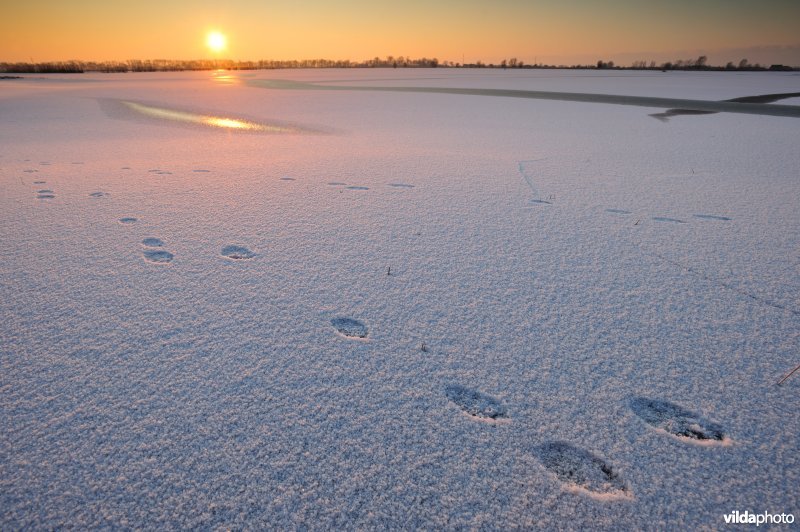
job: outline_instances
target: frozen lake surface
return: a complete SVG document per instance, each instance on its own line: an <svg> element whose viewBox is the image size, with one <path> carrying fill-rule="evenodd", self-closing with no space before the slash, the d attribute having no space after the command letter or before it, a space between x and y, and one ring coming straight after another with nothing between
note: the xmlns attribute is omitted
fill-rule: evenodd
<svg viewBox="0 0 800 532"><path fill-rule="evenodd" d="M0 523L3 529L36 528L606 528L721 527L730 512L800 513L800 373L776 385L800 360L800 122L797 96L762 104L785 116L733 113L724 99L800 92L798 73L772 73L399 69L33 76L0 82ZM650 116L700 100L716 114ZM667 99L663 107L646 107L648 98ZM574 102L569 94L606 95ZM542 100L540 92L569 95Z"/></svg>

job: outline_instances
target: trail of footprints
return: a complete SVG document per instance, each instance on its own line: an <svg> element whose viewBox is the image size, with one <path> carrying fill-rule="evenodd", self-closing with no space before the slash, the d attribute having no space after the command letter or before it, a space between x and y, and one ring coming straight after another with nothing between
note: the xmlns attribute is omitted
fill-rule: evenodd
<svg viewBox="0 0 800 532"><path fill-rule="evenodd" d="M618 469L605 459L587 450L565 441L547 441L534 447L533 452L544 468L556 478L567 490L581 492L591 497L603 500L632 499L634 494ZM652 429L684 442L705 445L724 444L729 441L724 430L720 425L678 405L665 400L637 397L630 401L629 407L633 414ZM497 425L511 422L510 410L500 399L476 389L458 384L450 384L444 387L444 395L462 414L475 421ZM338 317L329 321L337 334L348 339L367 339L368 327L361 321L348 317Z"/></svg>
<svg viewBox="0 0 800 532"><path fill-rule="evenodd" d="M592 497L604 500L633 498L632 491L618 469L603 458L566 441L548 441L534 447L533 452L544 468L548 471L567 489L584 493ZM629 406L632 412L643 422L654 430L686 442L704 445L724 444L729 441L723 428L718 424L680 406L663 400L640 397L631 399ZM444 396L466 415L475 420L494 424L511 420L508 409L499 399L473 388L453 384L445 387Z"/></svg>
<svg viewBox="0 0 800 532"><path fill-rule="evenodd" d="M632 498L631 490L619 472L603 458L566 441L548 441L534 447L533 452L544 468L568 489L585 493L590 496L603 499ZM729 441L722 427L678 405L659 399L636 397L630 401L629 408L641 421L656 431L683 441L706 445L720 444ZM497 425L511 422L509 409L501 400L479 390L458 384L451 384L444 387L444 397L471 420ZM349 317L335 317L329 322L339 336L353 340L366 340L370 329L362 321ZM156 237L146 237L141 242L143 257L147 263L162 265L172 262L174 254L165 249L164 241ZM220 256L233 261L249 260L257 255L244 246L229 244L221 249ZM333 181L327 184L333 187L344 187L351 190L369 190L367 187ZM50 189L41 189L36 192L39 199L54 199L56 194ZM728 217L706 214L695 214L698 219L728 221ZM117 219L121 225L135 225L138 221L137 217L127 216ZM665 217L653 217L655 221L682 223L686 221ZM633 213L620 209L605 209L610 214L628 215ZM414 184L390 183L391 188L413 188ZM88 195L95 198L106 197L108 193L97 191ZM533 199L529 203L552 204L549 200ZM171 173L158 169L148 171L160 175ZM281 177L282 181L294 181L294 177ZM46 181L34 181L35 185L45 185ZM193 172L209 172L204 169L198 169Z"/></svg>
<svg viewBox="0 0 800 532"><path fill-rule="evenodd" d="M536 197L528 200L528 205L552 205L555 197L551 196L546 199L539 197L539 193L534 186L532 181L533 176L527 174L524 167L524 163L533 161L519 161L519 171ZM732 221L731 217L719 215L698 213L693 215L694 218L707 221ZM686 220L664 216L653 216L649 219L656 222L671 224L685 224L690 223ZM606 208L605 212L616 215L625 216L633 214L633 212L628 210L617 208ZM640 220L636 222L638 226Z"/></svg>
<svg viewBox="0 0 800 532"><path fill-rule="evenodd" d="M149 264L163 265L171 263L174 258L174 254L166 249L162 239L154 237L146 237L141 242L143 259ZM256 253L241 245L230 244L222 247L220 252L221 256L232 261L248 260L256 257ZM42 188L36 191L36 199L47 200L53 199L57 196L52 189ZM131 216L123 216L116 221L121 225L131 226L139 222L138 218ZM94 191L87 195L92 198L100 198L111 197L110 193L103 191ZM169 175L173 173L160 169L149 169L148 173L159 175ZM197 173L207 173L211 170L199 168L191 171ZM46 185L46 181L42 180L33 181L34 185ZM288 181L296 180L290 177L282 177L281 180ZM34 173L39 171L34 169L23 170L28 173ZM124 170L132 170L128 166L120 168ZM84 164L81 162L73 162L72 164ZM43 166L51 163L42 162Z"/></svg>
<svg viewBox="0 0 800 532"><path fill-rule="evenodd" d="M171 263L174 258L174 254L164 248L164 242L160 239L153 237L148 237L141 241L143 259L150 264L163 265ZM256 258L256 253L244 246L233 244L223 246L219 254L224 258L233 261L242 261ZM366 338L366 327L358 322L349 323L344 317L339 325L342 336ZM56 197L55 193L52 189L42 188L35 193L38 200L50 200ZM369 190L369 187L358 185L348 185L343 182L329 182L329 186L343 187L353 191ZM138 218L131 216L126 216L118 219L118 224L130 226L138 223ZM98 199L111 196L107 191L95 191L88 194L89 197ZM172 172L158 168L148 169L148 173L156 175L171 175ZM414 188L414 185L403 183L391 183L387 186L394 188ZM209 169L200 168L191 170L194 173L210 173ZM278 179L287 182L297 181L294 177L283 176ZM38 185L45 185L47 181L37 180L32 183ZM28 173L35 173L39 170L29 169L24 171ZM131 167L125 166L121 170L131 170ZM50 165L43 161L42 165Z"/></svg>

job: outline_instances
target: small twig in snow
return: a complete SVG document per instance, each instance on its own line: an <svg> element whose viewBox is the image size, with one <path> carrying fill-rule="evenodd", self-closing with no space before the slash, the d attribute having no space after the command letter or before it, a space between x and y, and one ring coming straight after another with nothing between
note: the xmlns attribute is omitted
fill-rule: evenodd
<svg viewBox="0 0 800 532"><path fill-rule="evenodd" d="M800 370L800 365L798 365L787 374L779 381L777 383L778 386L782 385L790 376L799 370Z"/></svg>

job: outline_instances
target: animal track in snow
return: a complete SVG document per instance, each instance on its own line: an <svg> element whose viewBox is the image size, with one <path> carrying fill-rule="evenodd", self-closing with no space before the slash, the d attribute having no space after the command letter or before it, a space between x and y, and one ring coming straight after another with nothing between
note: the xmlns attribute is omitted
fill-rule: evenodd
<svg viewBox="0 0 800 532"><path fill-rule="evenodd" d="M287 177L281 177L280 180L285 181L295 181L295 178Z"/></svg>
<svg viewBox="0 0 800 532"><path fill-rule="evenodd" d="M491 421L496 420L500 420L508 418L507 408L497 399L477 390L458 385L449 385L445 387L445 395L452 402L468 415L474 418Z"/></svg>
<svg viewBox="0 0 800 532"><path fill-rule="evenodd" d="M606 211L606 212L615 214L626 215L632 214L632 212L626 210L613 208L609 208L604 210Z"/></svg>
<svg viewBox="0 0 800 532"><path fill-rule="evenodd" d="M33 184L42 185L42 184L46 184L46 181L33 181Z"/></svg>
<svg viewBox="0 0 800 532"><path fill-rule="evenodd" d="M203 169L193 169L192 171L195 173L209 173L210 171L211 170Z"/></svg>
<svg viewBox="0 0 800 532"><path fill-rule="evenodd" d="M622 477L604 460L588 451L565 442L553 441L537 447L535 452L545 468L555 475L563 483L569 487L586 493L591 496L599 498L629 498L631 495Z"/></svg>
<svg viewBox="0 0 800 532"><path fill-rule="evenodd" d="M123 217L118 220L120 224L132 224L138 222L137 218L133 217Z"/></svg>
<svg viewBox="0 0 800 532"><path fill-rule="evenodd" d="M173 261L174 255L168 251L156 249L146 249L143 253L144 259L148 262L158 264L165 264Z"/></svg>
<svg viewBox="0 0 800 532"><path fill-rule="evenodd" d="M688 222L686 222L682 220L673 218L665 217L654 217L652 219L655 221L660 222L675 223L684 224Z"/></svg>
<svg viewBox="0 0 800 532"><path fill-rule="evenodd" d="M55 194L50 190L40 190L37 194L37 199L53 199L55 198Z"/></svg>
<svg viewBox="0 0 800 532"><path fill-rule="evenodd" d="M153 237L148 237L142 240L142 245L146 247L164 247L164 242L160 239Z"/></svg>
<svg viewBox="0 0 800 532"><path fill-rule="evenodd" d="M256 254L247 248L242 246L234 245L227 245L222 248L221 252L222 256L232 260L245 260L254 258Z"/></svg>
<svg viewBox="0 0 800 532"><path fill-rule="evenodd" d="M715 423L704 420L698 415L675 404L666 401L641 397L631 399L630 407L637 416L656 429L685 440L689 440L699 443L711 444L725 441L726 437L721 427Z"/></svg>
<svg viewBox="0 0 800 532"><path fill-rule="evenodd" d="M25 169L27 170L22 170L26 173L37 173L38 171L39 170L31 169Z"/></svg>
<svg viewBox="0 0 800 532"><path fill-rule="evenodd" d="M100 191L96 191L91 193L88 196L98 198L103 197L110 196L110 194L105 192Z"/></svg>
<svg viewBox="0 0 800 532"><path fill-rule="evenodd" d="M390 183L389 186L397 188L413 188L416 186L414 185L402 183Z"/></svg>
<svg viewBox="0 0 800 532"><path fill-rule="evenodd" d="M332 326L342 335L349 338L366 338L368 334L368 327L362 322L352 318L341 317L332 319L331 322Z"/></svg>
<svg viewBox="0 0 800 532"><path fill-rule="evenodd" d="M331 186L346 186L347 184L348 183L340 182L329 182L328 185Z"/></svg>
<svg viewBox="0 0 800 532"><path fill-rule="evenodd" d="M710 220L729 221L731 220L731 218L723 216L706 214L694 214L693 216L700 219Z"/></svg>
<svg viewBox="0 0 800 532"><path fill-rule="evenodd" d="M531 199L530 198L529 203L534 204L541 204L552 205L552 202L546 200L536 199Z"/></svg>
<svg viewBox="0 0 800 532"><path fill-rule="evenodd" d="M349 190L369 190L369 187L363 186L347 186L346 188Z"/></svg>

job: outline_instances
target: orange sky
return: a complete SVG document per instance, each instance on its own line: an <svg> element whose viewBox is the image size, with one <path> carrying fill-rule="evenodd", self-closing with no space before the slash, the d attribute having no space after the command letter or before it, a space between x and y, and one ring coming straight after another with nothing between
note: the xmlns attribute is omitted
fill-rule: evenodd
<svg viewBox="0 0 800 532"><path fill-rule="evenodd" d="M297 0L291 3L266 0L186 1L31 0L23 2L0 1L0 61L168 59L191 59L215 57L205 45L206 34L214 28L228 36L228 47L219 57L241 60L326 58L359 60L390 55L437 57L440 61L493 62L514 56L530 64L536 61L554 64L595 63L599 58L625 64L638 59L662 61L708 55L710 64L718 64L747 57L752 62L800 64L800 39L797 35L800 7L799 0L607 0L603 1L573 0L408 0L401 3L377 0Z"/></svg>

